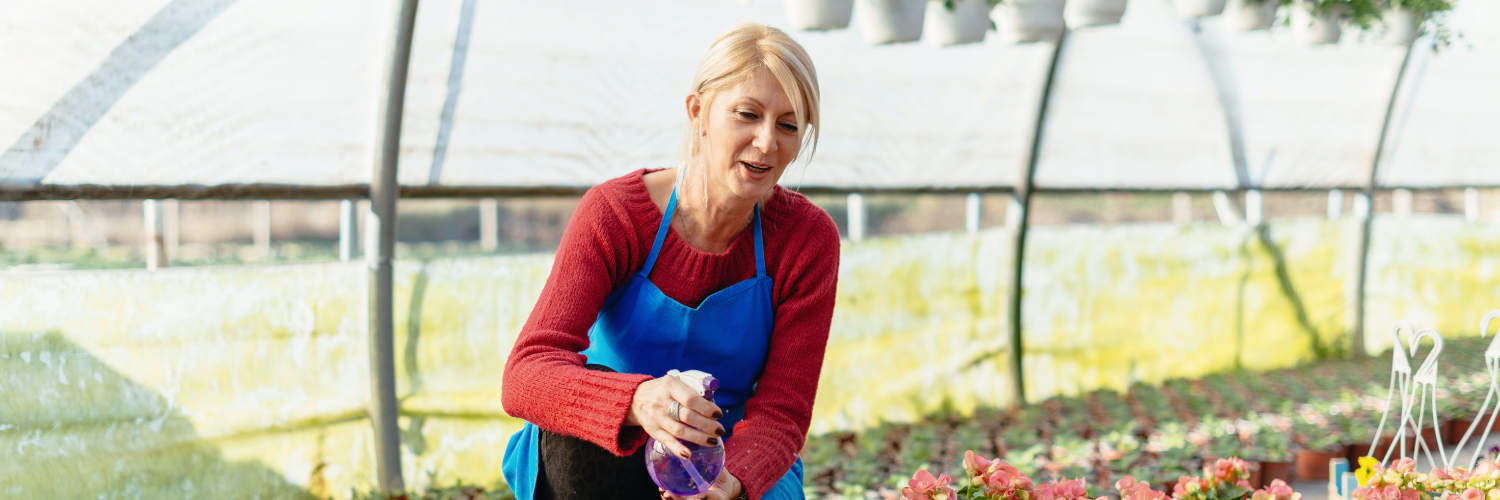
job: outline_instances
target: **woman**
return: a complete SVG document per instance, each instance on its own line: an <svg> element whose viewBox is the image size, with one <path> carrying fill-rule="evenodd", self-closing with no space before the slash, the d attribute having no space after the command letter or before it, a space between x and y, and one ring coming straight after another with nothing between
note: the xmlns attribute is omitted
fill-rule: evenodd
<svg viewBox="0 0 1500 500"><path fill-rule="evenodd" d="M519 498L672 498L650 482L643 458L645 440L652 436L681 457L689 454L678 438L710 447L724 439L727 466L706 497L712 499L802 498L801 461L796 455L805 441L834 305L839 245L837 230L829 215L800 195L776 184L805 146L815 146L819 96L814 68L803 48L780 30L748 22L735 27L713 44L698 70L685 104L689 121L679 168L634 172L589 189L569 223L548 281L508 360L503 385L504 410L529 422L506 449L505 477ZM707 371L722 384L711 402L666 373L670 369Z"/></svg>

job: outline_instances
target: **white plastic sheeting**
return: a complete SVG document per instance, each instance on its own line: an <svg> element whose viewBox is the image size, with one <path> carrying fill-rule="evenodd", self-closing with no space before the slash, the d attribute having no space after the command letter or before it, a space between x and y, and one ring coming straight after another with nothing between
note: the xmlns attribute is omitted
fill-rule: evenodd
<svg viewBox="0 0 1500 500"><path fill-rule="evenodd" d="M258 184L338 186L367 184L372 166L380 84L396 3L391 1L187 0L11 0L0 5L0 98L0 185L207 186ZM713 0L566 1L426 0L419 13L408 93L400 180L406 186L483 187L585 187L637 168L674 166L684 122L683 100L694 69L710 43L728 27L743 20L786 26L781 2ZM1346 35L1341 45L1303 46L1285 32L1231 34L1210 17L1194 28L1172 16L1165 0L1132 0L1122 25L1078 30L1067 43L1040 156L1037 185L1043 188L1219 189L1257 186L1275 188L1359 186L1366 180L1403 50ZM822 140L811 165L798 164L783 178L786 185L845 189L1008 187L1024 165L1051 46L1006 45L993 38L978 45L937 48L924 44L868 46L860 40L857 19L847 31L793 33L817 62L824 97ZM1500 13L1493 1L1469 0L1450 17L1465 39L1438 55L1422 53L1414 59L1383 183L1404 186L1500 185L1500 99L1488 90L1500 77Z"/></svg>

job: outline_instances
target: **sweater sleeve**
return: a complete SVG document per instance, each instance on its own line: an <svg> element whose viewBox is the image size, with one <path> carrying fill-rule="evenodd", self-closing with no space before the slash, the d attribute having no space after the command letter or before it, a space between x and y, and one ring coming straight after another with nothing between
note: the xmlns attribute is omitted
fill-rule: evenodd
<svg viewBox="0 0 1500 500"><path fill-rule="evenodd" d="M579 353L589 346L588 331L611 291L627 282L635 270L635 262L643 262L632 220L617 198L609 197L610 183L588 190L570 219L544 287L507 360L502 383L502 406L509 415L521 418L551 432L577 437L595 444L619 456L629 455L645 443L647 436L640 427L623 427L636 387L651 376L593 371L584 368L585 356Z"/></svg>
<svg viewBox="0 0 1500 500"><path fill-rule="evenodd" d="M774 325L767 361L754 394L747 402L743 420L736 425L734 435L726 441L726 468L740 480L751 499L759 499L789 470L806 438L828 338L834 306L840 251L840 242L836 226L826 213L809 203L803 216L811 230L798 232L802 238L784 246L782 259L790 259L789 265L779 267L775 277L778 281Z"/></svg>

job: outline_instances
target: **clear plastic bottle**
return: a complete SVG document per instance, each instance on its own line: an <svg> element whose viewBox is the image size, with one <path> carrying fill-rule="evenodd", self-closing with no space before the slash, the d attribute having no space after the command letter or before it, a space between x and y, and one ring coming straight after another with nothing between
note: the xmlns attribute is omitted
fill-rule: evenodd
<svg viewBox="0 0 1500 500"><path fill-rule="evenodd" d="M692 496L705 494L718 478L724 467L724 447L721 439L715 446L704 446L694 443L680 440L691 452L691 459L683 459L674 454L668 447L653 439L648 439L645 457L648 472L655 483L662 489L679 496ZM683 372L672 370L667 374L674 376L696 390L701 396L712 401L719 384L710 374L695 370Z"/></svg>

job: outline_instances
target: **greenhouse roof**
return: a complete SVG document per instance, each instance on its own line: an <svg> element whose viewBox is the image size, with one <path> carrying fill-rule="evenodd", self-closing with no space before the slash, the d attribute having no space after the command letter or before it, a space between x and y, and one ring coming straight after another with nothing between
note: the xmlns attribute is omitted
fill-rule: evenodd
<svg viewBox="0 0 1500 500"><path fill-rule="evenodd" d="M0 92L0 187L25 197L340 197L364 194L373 169L380 89L398 2L261 0L12 0L0 5ZM419 11L406 101L400 177L407 195L574 192L636 168L674 166L685 119L683 98L699 59L724 29L745 20L787 26L780 1L574 0L565 2L425 0ZM1338 46L1303 46L1285 31L1230 33L1216 17L1192 24L1175 18L1166 0L1132 0L1122 25L1081 29L1068 36L1045 128L1035 181L1041 189L1282 189L1360 187L1366 183L1404 47L1380 44L1349 31ZM825 121L815 159L784 176L784 185L841 190L998 190L1013 185L1025 165L1052 46L1006 44L994 38L970 46L866 45L854 20L848 30L793 33L818 64ZM1463 0L1448 22L1463 37L1439 53L1415 51L1392 125L1390 159L1379 180L1388 187L1500 186L1500 19L1500 2ZM1230 122L1242 128L1243 156L1231 142Z"/></svg>

